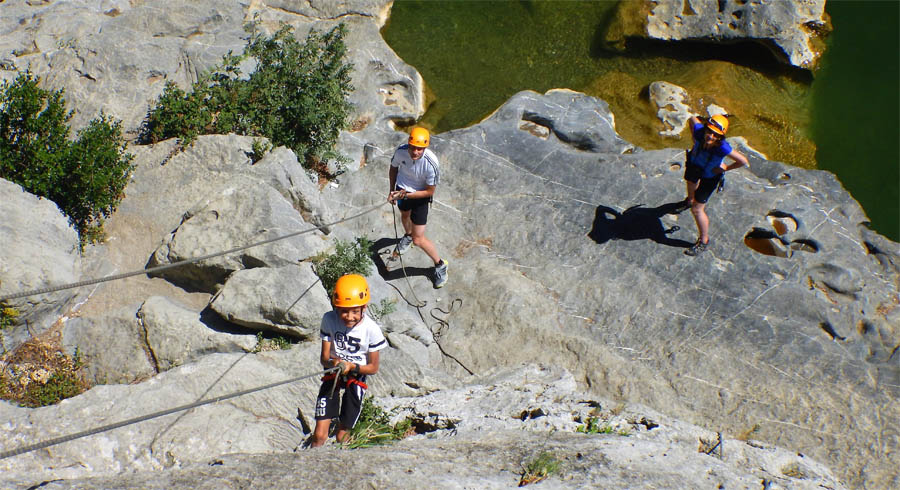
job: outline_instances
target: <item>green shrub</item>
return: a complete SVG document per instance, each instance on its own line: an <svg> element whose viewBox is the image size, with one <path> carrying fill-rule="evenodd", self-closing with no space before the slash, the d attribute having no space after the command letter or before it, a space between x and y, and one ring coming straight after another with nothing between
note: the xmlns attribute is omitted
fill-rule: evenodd
<svg viewBox="0 0 900 490"><path fill-rule="evenodd" d="M267 141L263 139L254 139L252 146L252 150L251 161L255 163L261 160L272 149L272 145Z"/></svg>
<svg viewBox="0 0 900 490"><path fill-rule="evenodd" d="M6 303L0 302L0 347L5 351L3 347L4 341L4 335L3 333L4 329L8 328L14 325L19 315L19 312L16 308L7 306ZM0 389L0 393L2 393L3 389ZM1 376L0 380L2 380Z"/></svg>
<svg viewBox="0 0 900 490"><path fill-rule="evenodd" d="M263 332L257 332L257 343L252 352L257 353L266 351L287 350L291 348L292 346L291 342L283 336L278 336L271 338L265 338Z"/></svg>
<svg viewBox="0 0 900 490"><path fill-rule="evenodd" d="M15 323L16 319L19 315L19 311L15 307L10 307L4 303L0 302L0 330L13 326Z"/></svg>
<svg viewBox="0 0 900 490"><path fill-rule="evenodd" d="M617 434L621 436L629 436L630 432L625 428L616 431L610 424L601 424L599 418L595 417L589 417L584 425L582 424L576 427L576 432L580 433L597 434Z"/></svg>
<svg viewBox="0 0 900 490"><path fill-rule="evenodd" d="M321 280L324 287L330 296L338 279L345 274L357 274L368 277L374 264L370 257L373 242L364 237L359 237L353 242L347 242L340 240L335 240L335 252L331 254L324 254L314 258L315 271Z"/></svg>
<svg viewBox="0 0 900 490"><path fill-rule="evenodd" d="M608 424L601 424L599 419L595 417L589 417L584 424L580 425L576 428L576 432L594 434L611 434L616 431Z"/></svg>
<svg viewBox="0 0 900 490"><path fill-rule="evenodd" d="M255 24L249 24L250 40L242 55L227 54L219 67L201 76L188 94L169 81L155 106L149 112L142 129L141 140L150 143L173 137L179 138L182 144L190 145L198 135L234 133L251 136L266 136L273 145L291 147L306 168L316 168L326 159L333 159L340 164L346 161L333 150L340 131L348 125L351 105L346 99L352 90L350 73L353 66L345 62L346 48L344 41L347 29L342 24L323 34L312 30L303 43L295 39L290 26L285 25L270 37L260 34ZM248 56L256 60L256 70L247 77L242 76L238 65Z"/></svg>
<svg viewBox="0 0 900 490"><path fill-rule="evenodd" d="M374 320L379 321L388 315L396 311L396 300L390 300L384 297L377 305L373 304L370 304L367 310Z"/></svg>
<svg viewBox="0 0 900 490"><path fill-rule="evenodd" d="M63 371L59 372L54 372L45 383L31 383L22 404L26 406L31 407L38 407L52 405L58 403L64 399L72 397L77 395L84 391L82 387L83 383L75 374L68 372Z"/></svg>
<svg viewBox="0 0 900 490"><path fill-rule="evenodd" d="M350 449L380 445L396 440L400 440L410 432L412 426L411 421L407 419L394 425L390 425L390 417L382 408L375 404L372 397L368 396L364 400L359 419L354 427L350 431L348 437L344 442L343 447Z"/></svg>
<svg viewBox="0 0 900 490"><path fill-rule="evenodd" d="M527 463L524 468L518 486L523 486L541 481L545 479L552 474L557 472L561 463L552 453L546 452L541 452L537 457Z"/></svg>
<svg viewBox="0 0 900 490"><path fill-rule="evenodd" d="M33 340L26 344L6 362L5 367L0 373L0 397L20 404L27 407L39 407L55 404L64 399L75 396L87 390L89 386L82 375L83 361L77 349L74 356L69 356L53 347L38 341Z"/></svg>
<svg viewBox="0 0 900 490"><path fill-rule="evenodd" d="M82 243L95 241L102 237L103 218L107 217L114 211L121 199L130 174L133 169L132 156L127 153L120 122L102 114L79 131L75 141L69 141L69 122L73 112L66 112L63 90L48 91L38 87L39 79L26 72L21 74L12 82L4 82L0 88L0 177L20 185L28 192L52 200L69 219L82 238Z"/></svg>

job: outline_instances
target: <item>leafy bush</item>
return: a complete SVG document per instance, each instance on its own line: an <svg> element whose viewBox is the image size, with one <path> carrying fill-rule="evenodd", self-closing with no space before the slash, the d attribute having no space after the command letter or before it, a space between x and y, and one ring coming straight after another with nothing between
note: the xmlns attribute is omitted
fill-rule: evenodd
<svg viewBox="0 0 900 490"><path fill-rule="evenodd" d="M177 136L184 145L190 145L198 135L234 133L251 136L266 136L275 146L287 146L293 150L306 168L314 168L322 164L322 159L333 159L341 163L345 161L333 149L340 131L347 127L351 106L346 98L352 90L350 73L353 66L345 62L346 46L343 40L347 30L342 23L325 34L312 30L303 43L295 39L289 26L285 25L269 38L260 34L255 24L249 24L250 40L242 55L224 55L222 65L200 77L189 94L168 82L155 107L150 110L142 128L141 140L150 143ZM256 60L256 70L247 77L242 77L239 64L249 56Z"/></svg>
<svg viewBox="0 0 900 490"><path fill-rule="evenodd" d="M349 433L348 437L344 442L343 447L350 449L382 445L392 441L401 439L410 433L412 426L411 421L407 419L394 425L390 425L390 417L382 408L375 404L372 397L368 396L364 400L359 419L357 423Z"/></svg>
<svg viewBox="0 0 900 490"><path fill-rule="evenodd" d="M324 287L330 296L338 279L345 274L357 274L368 277L374 264L370 257L373 243L365 237L359 237L353 242L347 242L340 240L335 240L335 253L317 256L313 260L315 264L315 271L321 280Z"/></svg>
<svg viewBox="0 0 900 490"><path fill-rule="evenodd" d="M133 168L131 155L127 153L120 122L102 114L79 131L75 140L70 142L68 121L72 118L72 112L66 112L63 90L48 91L38 87L39 79L26 72L21 74L12 82L4 82L0 88L0 177L19 184L28 192L52 200L69 219L80 235L83 243L98 240L102 235L103 218L107 217L116 209Z"/></svg>

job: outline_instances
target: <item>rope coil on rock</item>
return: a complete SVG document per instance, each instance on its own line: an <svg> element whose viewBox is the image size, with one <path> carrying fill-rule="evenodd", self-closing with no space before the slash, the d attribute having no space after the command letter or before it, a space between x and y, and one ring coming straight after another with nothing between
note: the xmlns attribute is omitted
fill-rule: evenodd
<svg viewBox="0 0 900 490"><path fill-rule="evenodd" d="M217 257L234 253L251 248L282 240L336 225L355 219L374 211L387 203L382 203L371 207L362 212L332 223L325 224L312 228L234 248L225 251L217 252L172 263L124 273L57 286L43 288L0 297L0 302L31 296L113 281L144 274L151 274Z"/></svg>
<svg viewBox="0 0 900 490"><path fill-rule="evenodd" d="M415 289L411 285L401 254L397 253L401 268L408 287L417 303L410 302L397 287L389 283L408 304L416 309L422 321L429 330L435 343L443 356L453 360L469 374L474 375L475 373L467 367L458 359L444 349L439 340L449 328L449 323L446 319L440 318L435 315L435 310L449 316L456 306L461 306L463 302L461 298L456 298L451 302L450 306L446 311L438 307L434 307L430 312L431 317L437 321L435 324L429 325L422 311L427 304L427 302L420 300L415 293ZM396 209L392 205L393 223L395 239L400 239L397 229ZM437 330L433 327L437 325Z"/></svg>
<svg viewBox="0 0 900 490"><path fill-rule="evenodd" d="M295 382L304 379L329 373L339 369L339 365L320 372L316 372L277 382L258 387L231 393L177 407L156 412L142 416L68 435L7 451L0 452L0 460L41 449L115 429L178 412L260 391Z"/></svg>

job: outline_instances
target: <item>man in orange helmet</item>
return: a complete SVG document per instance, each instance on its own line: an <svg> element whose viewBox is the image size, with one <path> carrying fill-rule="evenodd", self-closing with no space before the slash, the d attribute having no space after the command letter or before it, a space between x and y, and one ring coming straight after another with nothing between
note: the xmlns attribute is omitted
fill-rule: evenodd
<svg viewBox="0 0 900 490"><path fill-rule="evenodd" d="M429 206L440 178L439 163L435 153L428 148L430 141L430 134L424 127L414 127L411 132L407 144L401 145L393 155L389 172L390 183L388 201L397 205L401 212L402 223L405 233L397 245L396 250L398 254L403 254L414 244L423 250L434 262L434 288L440 288L445 284L448 276L448 265L439 255L434 245L425 235Z"/></svg>
<svg viewBox="0 0 900 490"><path fill-rule="evenodd" d="M693 146L688 155L684 175L686 183L687 198L682 202L684 207L690 207L699 231L698 241L683 253L691 256L695 256L705 251L709 243L709 220L705 210L705 206L712 193L723 183L724 172L749 165L747 158L732 147L724 138L730 123L726 116L720 114L711 116L705 124L696 115L690 118L693 141ZM722 162L726 156L735 162L728 164Z"/></svg>
<svg viewBox="0 0 900 490"><path fill-rule="evenodd" d="M328 374L322 380L315 408L316 425L309 446L319 447L327 440L332 419L339 418L336 436L337 442L345 442L349 432L358 420L367 387L365 383L366 375L373 375L378 372L380 361L379 351L388 345L379 325L365 314L366 307L370 300L369 288L365 277L355 274L347 274L338 279L332 294L333 311L327 312L322 318L320 334L322 340L320 362L325 369L340 367L339 371ZM339 377L336 386L335 377Z"/></svg>

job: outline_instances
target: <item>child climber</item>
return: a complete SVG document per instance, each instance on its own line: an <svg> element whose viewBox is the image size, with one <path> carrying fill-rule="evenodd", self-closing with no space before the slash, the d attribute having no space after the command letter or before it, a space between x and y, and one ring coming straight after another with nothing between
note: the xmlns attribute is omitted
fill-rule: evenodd
<svg viewBox="0 0 900 490"><path fill-rule="evenodd" d="M328 438L332 418L339 418L336 436L337 442L344 442L359 418L367 386L365 382L366 376L376 374L379 368L379 351L388 345L378 324L365 314L370 295L366 279L361 275L349 274L338 279L332 297L333 311L327 312L322 318L320 335L322 340L320 359L322 366L327 369L339 366L339 370L323 377L315 408L316 425L310 444L311 448L321 446ZM335 377L339 377L335 386Z"/></svg>

